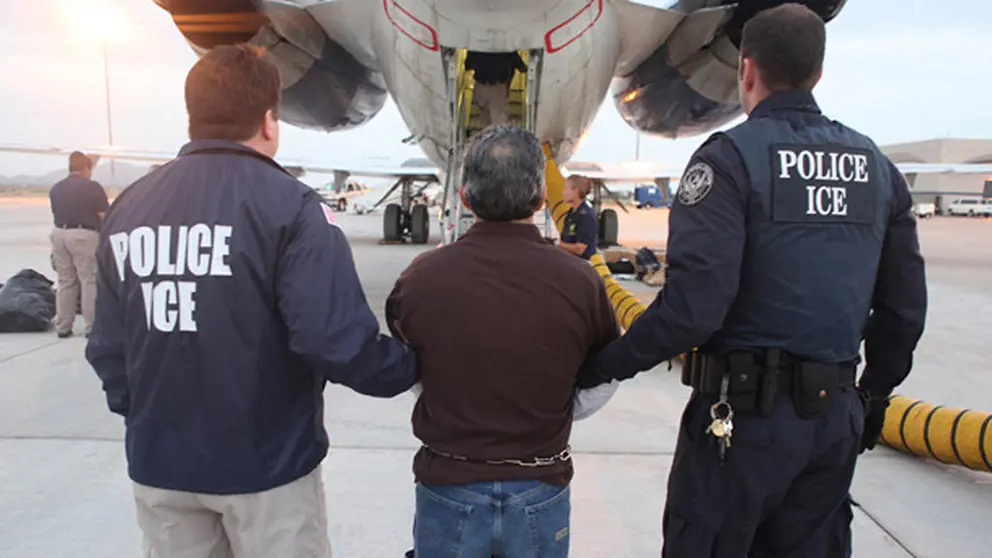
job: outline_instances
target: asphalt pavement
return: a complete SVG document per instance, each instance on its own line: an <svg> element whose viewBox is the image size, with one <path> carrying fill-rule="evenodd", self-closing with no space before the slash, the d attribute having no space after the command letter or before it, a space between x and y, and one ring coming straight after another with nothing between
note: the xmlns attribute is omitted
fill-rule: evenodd
<svg viewBox="0 0 992 558"><path fill-rule="evenodd" d="M122 419L107 412L99 381L83 358L84 338L59 340L52 333L0 335L0 558L114 558L141 555L140 533L134 519L134 503L125 471ZM679 383L677 373L661 367L623 384L614 399L598 414L576 425L573 440L576 475L573 486L571 555L578 558L659 556L661 540L660 518L681 409L689 392ZM413 503L412 457L418 445L409 428L414 395L408 393L390 400L371 399L333 385L326 390L326 422L333 447L324 465L331 538L336 558L399 558L410 546ZM992 554L992 475L964 470L879 448L861 458L851 494L860 505L855 517L855 557L985 558ZM931 314L912 376L898 392L932 402L992 412L992 376L988 372L988 332L992 330L992 290L992 222L959 218L937 218L920 223L931 288ZM0 281L22 268L33 268L55 279L48 262L49 212L43 200L0 201ZM366 295L381 321L385 298L398 274L423 247L378 245L382 217L338 215L348 233ZM663 228L661 211L621 217L621 238L637 238L637 246ZM642 285L630 285L649 301L653 291Z"/></svg>

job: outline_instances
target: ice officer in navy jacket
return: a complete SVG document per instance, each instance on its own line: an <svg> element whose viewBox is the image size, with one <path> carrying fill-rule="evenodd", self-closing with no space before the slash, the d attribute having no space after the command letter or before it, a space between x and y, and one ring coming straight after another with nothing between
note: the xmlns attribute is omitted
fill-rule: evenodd
<svg viewBox="0 0 992 558"><path fill-rule="evenodd" d="M559 246L566 251L587 260L597 251L598 226L597 221L593 208L585 201L592 188L591 180L579 175L572 175L566 180L563 191L563 201L572 207L566 215L560 239Z"/></svg>
<svg viewBox="0 0 992 558"><path fill-rule="evenodd" d="M99 241L96 319L85 355L101 379L110 410L125 417L128 469L134 488L139 523L154 556L168 558L230 555L330 557L320 465L329 447L323 420L323 390L327 382L342 384L368 396L389 397L405 392L418 380L415 356L403 343L383 335L362 291L347 240L318 195L272 160L277 150L281 79L277 68L262 59L255 49L243 46L218 46L200 59L188 74L185 91L191 140L174 160L131 185L110 207Z"/></svg>

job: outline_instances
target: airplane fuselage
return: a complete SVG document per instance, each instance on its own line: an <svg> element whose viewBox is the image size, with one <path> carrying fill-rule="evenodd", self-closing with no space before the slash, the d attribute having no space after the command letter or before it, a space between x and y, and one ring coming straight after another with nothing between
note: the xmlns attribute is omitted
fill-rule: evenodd
<svg viewBox="0 0 992 558"><path fill-rule="evenodd" d="M280 119L295 126L329 132L353 129L371 121L392 96L412 136L437 168L445 170L457 123L452 114L456 96L451 93L446 53L542 51L537 79L534 129L540 139L551 144L551 154L559 164L568 161L609 92L621 117L636 131L672 138L706 133L740 115L737 93L738 42L744 22L757 11L787 0L671 0L667 9L628 0L154 0L169 12L190 45L200 54L215 45L249 42L267 50L269 57L281 70L284 84ZM811 6L828 21L838 13L846 0L797 0Z"/></svg>
<svg viewBox="0 0 992 558"><path fill-rule="evenodd" d="M477 0L366 0L370 9L371 34L369 60L384 77L387 87L411 133L429 159L440 168L445 168L453 123L449 115L448 87L441 49L452 48L497 52L537 49L546 51L539 81L540 94L536 122L536 135L551 144L553 154L559 163L568 159L576 149L579 139L593 120L608 90L621 51L621 37L609 2L601 0L515 0L508 1ZM323 26L333 28L333 22L324 22L320 11L314 10L315 19ZM344 44L353 52L356 46Z"/></svg>

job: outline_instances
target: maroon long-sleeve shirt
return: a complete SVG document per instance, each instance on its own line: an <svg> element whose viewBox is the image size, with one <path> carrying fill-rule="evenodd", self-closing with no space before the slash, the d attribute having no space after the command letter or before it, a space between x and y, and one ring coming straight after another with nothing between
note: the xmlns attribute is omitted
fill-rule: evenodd
<svg viewBox="0 0 992 558"><path fill-rule="evenodd" d="M538 479L560 486L568 483L573 475L571 461L543 467L477 463L481 459L526 459L554 456L567 446L571 430L574 392L578 370L589 352L620 336L612 306L600 277L588 263L544 242L537 227L529 224L479 222L453 244L420 255L400 276L386 304L387 322L393 334L413 346L420 360L422 392L412 416L413 432L428 448L474 460L469 462L443 457L422 448L413 460L416 481L428 484L457 484L501 480Z"/></svg>

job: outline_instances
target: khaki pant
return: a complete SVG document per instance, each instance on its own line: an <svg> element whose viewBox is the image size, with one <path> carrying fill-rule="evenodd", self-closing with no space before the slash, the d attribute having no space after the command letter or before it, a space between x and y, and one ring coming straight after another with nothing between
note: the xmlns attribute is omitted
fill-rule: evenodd
<svg viewBox="0 0 992 558"><path fill-rule="evenodd" d="M326 508L321 470L319 465L313 472L291 483L260 493L218 496L157 489L134 483L138 522L144 536L143 558L332 558L327 529Z"/></svg>
<svg viewBox="0 0 992 558"><path fill-rule="evenodd" d="M473 99L480 109L480 127L505 124L509 121L509 87L507 83L497 84L484 84L476 83L474 87Z"/></svg>
<svg viewBox="0 0 992 558"><path fill-rule="evenodd" d="M85 334L89 333L92 327L95 308L97 266L96 261L96 252L99 240L99 232L83 229L67 229L55 228L50 235L52 247L53 264L58 277L55 324L56 331L61 333L71 331L80 302L85 323Z"/></svg>

